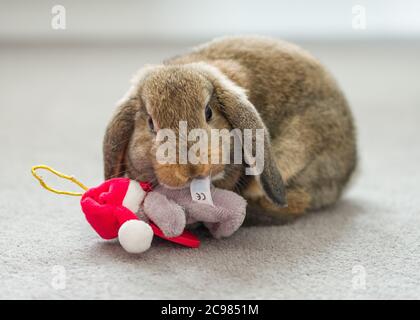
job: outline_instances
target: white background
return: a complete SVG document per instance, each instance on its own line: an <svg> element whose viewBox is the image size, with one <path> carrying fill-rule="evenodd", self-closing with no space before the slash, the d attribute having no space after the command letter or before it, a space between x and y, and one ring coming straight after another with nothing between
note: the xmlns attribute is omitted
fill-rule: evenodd
<svg viewBox="0 0 420 320"><path fill-rule="evenodd" d="M29 1L1 0L0 5L0 42L51 41L113 41L123 42L199 40L226 34L243 33L256 33L276 36L288 39L321 39L338 40L379 38L384 39L407 38L417 38L420 34L420 1L410 0L401 1L391 0L382 1L378 0L363 1L343 0L339 1L335 0L307 1L300 0L288 1L265 0L261 1L237 0L200 0L122 1L41 0L37 1ZM67 13L67 30L51 30L51 8L57 4L64 5ZM353 30L352 25L352 7L356 5L362 5L366 8L367 20L367 30Z"/></svg>

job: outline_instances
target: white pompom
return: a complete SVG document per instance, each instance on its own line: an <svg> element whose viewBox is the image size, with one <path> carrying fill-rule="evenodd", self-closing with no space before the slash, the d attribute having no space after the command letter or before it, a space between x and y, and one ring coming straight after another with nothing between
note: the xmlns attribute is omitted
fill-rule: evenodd
<svg viewBox="0 0 420 320"><path fill-rule="evenodd" d="M149 249L153 238L153 231L150 225L140 220L127 220L120 228L118 234L118 238L121 245L127 252L132 253L141 253Z"/></svg>

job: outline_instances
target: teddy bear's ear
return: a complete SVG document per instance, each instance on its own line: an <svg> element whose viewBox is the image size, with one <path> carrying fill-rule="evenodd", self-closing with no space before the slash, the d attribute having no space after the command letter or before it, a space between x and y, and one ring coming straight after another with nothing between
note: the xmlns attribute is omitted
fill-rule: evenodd
<svg viewBox="0 0 420 320"><path fill-rule="evenodd" d="M106 180L111 178L123 176L125 172L125 167L124 163L125 153L132 134L134 130L134 118L138 108L128 100L119 106L107 127L103 143L104 172L104 176Z"/></svg>

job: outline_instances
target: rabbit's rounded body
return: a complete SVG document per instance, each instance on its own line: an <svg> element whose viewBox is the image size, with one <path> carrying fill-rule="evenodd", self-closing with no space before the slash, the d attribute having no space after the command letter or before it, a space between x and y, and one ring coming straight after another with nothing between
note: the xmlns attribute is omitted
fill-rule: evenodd
<svg viewBox="0 0 420 320"><path fill-rule="evenodd" d="M277 208L267 201L259 185L251 180L242 192L245 197L261 205L265 209L289 213L301 213L309 209L317 209L335 202L341 193L356 165L356 146L353 119L345 98L335 81L319 62L309 54L293 44L262 37L231 37L213 41L198 48L193 52L166 62L174 64L204 61L217 66L228 76L246 90L249 99L261 116L269 133L276 163L281 173L287 190L288 208Z"/></svg>
<svg viewBox="0 0 420 320"><path fill-rule="evenodd" d="M136 93L141 92L145 96L150 96L153 91L164 92L161 82L175 74L182 83L194 82L191 74L197 71L200 78L203 74L215 88L216 99L222 106L220 116L226 115L226 123L220 122L222 127L235 128L264 128L267 133L266 138L264 172L258 177L245 175L244 166L225 166L226 178L213 182L218 187L236 190L247 199L250 206L256 207L269 214L298 214L313 209L317 209L334 203L339 197L356 165L356 148L355 133L352 116L345 98L335 81L319 62L306 52L294 45L284 42L262 37L229 37L216 40L196 48L191 52L165 61L158 72L150 71L151 76L142 75ZM138 133L139 138L131 138L128 154L124 157L128 174L135 179L139 172L131 163L138 153L129 151L138 148L144 150L139 141L144 139L144 133ZM192 95L198 84L193 86L177 88L175 95L185 90L185 96ZM105 159L107 159L107 143L113 139L112 130L108 130L105 140ZM287 207L282 206L284 194L287 201ZM189 120L193 111L184 113ZM115 165L110 161L108 169ZM205 125L197 122L196 126ZM153 86L145 82L153 82ZM107 173L107 161L105 163Z"/></svg>

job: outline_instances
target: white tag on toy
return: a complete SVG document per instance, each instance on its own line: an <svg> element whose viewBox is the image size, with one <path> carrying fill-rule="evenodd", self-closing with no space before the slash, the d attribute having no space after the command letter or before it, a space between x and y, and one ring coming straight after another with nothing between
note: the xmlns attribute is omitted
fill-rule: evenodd
<svg viewBox="0 0 420 320"><path fill-rule="evenodd" d="M210 188L210 177L205 177L207 178L198 179L194 179L191 181L190 188L191 196L193 201L199 203L213 205Z"/></svg>

